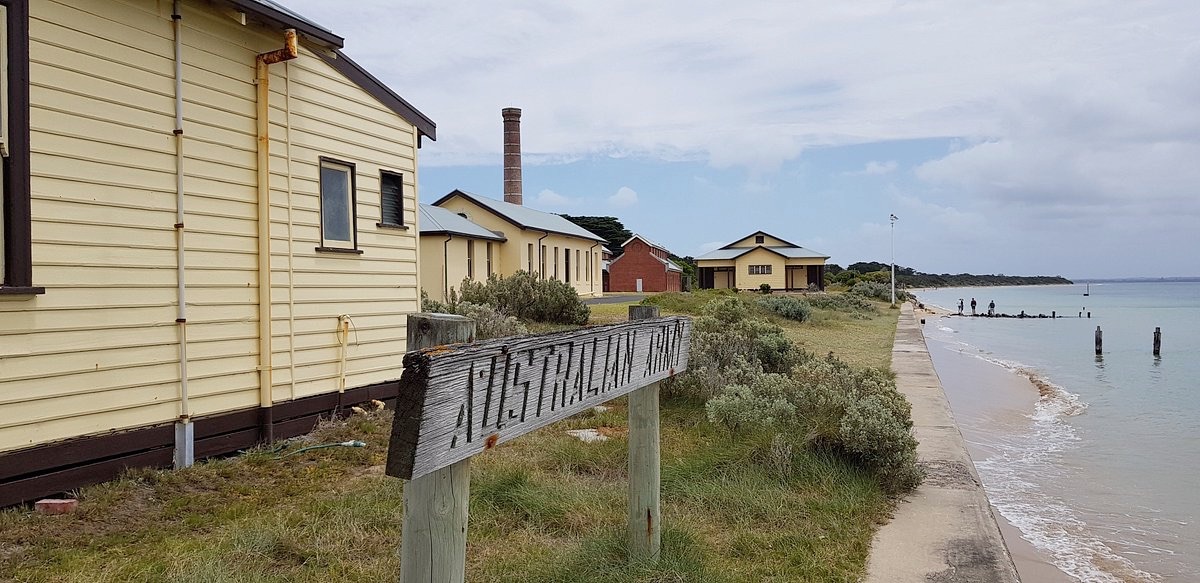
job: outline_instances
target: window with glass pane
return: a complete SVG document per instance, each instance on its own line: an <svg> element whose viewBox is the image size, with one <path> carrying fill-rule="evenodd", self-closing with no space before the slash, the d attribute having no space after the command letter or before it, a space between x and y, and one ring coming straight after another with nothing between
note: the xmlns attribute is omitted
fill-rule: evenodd
<svg viewBox="0 0 1200 583"><path fill-rule="evenodd" d="M355 249L356 243L354 201L354 166L351 164L322 159L320 166L321 230L323 247L334 248Z"/></svg>

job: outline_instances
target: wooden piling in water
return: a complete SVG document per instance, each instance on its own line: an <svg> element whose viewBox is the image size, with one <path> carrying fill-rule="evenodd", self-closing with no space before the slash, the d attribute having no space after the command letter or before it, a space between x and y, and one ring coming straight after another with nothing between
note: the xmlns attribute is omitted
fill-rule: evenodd
<svg viewBox="0 0 1200 583"><path fill-rule="evenodd" d="M1100 326L1097 326L1095 333L1095 355L1102 355L1102 331Z"/></svg>
<svg viewBox="0 0 1200 583"><path fill-rule="evenodd" d="M1153 336L1153 356L1160 356L1161 344L1161 328L1156 326Z"/></svg>

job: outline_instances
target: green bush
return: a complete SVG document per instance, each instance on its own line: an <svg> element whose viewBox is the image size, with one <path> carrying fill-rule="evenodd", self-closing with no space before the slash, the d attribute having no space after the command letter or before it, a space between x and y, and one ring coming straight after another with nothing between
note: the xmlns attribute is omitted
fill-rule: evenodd
<svg viewBox="0 0 1200 583"><path fill-rule="evenodd" d="M576 290L571 285L550 278L545 280L521 270L508 277L491 276L486 283L464 280L460 288L459 297L461 301L491 306L501 313L524 320L573 325L586 325L591 311L580 299Z"/></svg>
<svg viewBox="0 0 1200 583"><path fill-rule="evenodd" d="M720 393L727 385L752 383L762 373L786 373L796 364L811 356L793 345L779 326L753 317L750 304L735 296L718 296L703 307L698 318L694 319L688 370L670 389L706 400Z"/></svg>
<svg viewBox="0 0 1200 583"><path fill-rule="evenodd" d="M891 301L891 288L890 283L879 282L875 281L860 281L849 288L849 293L856 294L884 301ZM902 302L909 300L909 293L901 289L896 289L896 300Z"/></svg>
<svg viewBox="0 0 1200 583"><path fill-rule="evenodd" d="M726 426L731 432L736 433L746 428L764 426L795 424L796 406L788 400L787 376L777 374L763 374L754 378L751 385L736 384L728 386L722 393L709 400L706 404L706 410L709 421Z"/></svg>
<svg viewBox="0 0 1200 583"><path fill-rule="evenodd" d="M769 283L765 283L760 284L759 289L760 293L766 295L772 293L772 289Z"/></svg>
<svg viewBox="0 0 1200 583"><path fill-rule="evenodd" d="M820 294L807 296L806 300L813 308L852 313L860 313L870 315L878 313L874 305L860 294L839 293L841 294Z"/></svg>
<svg viewBox="0 0 1200 583"><path fill-rule="evenodd" d="M723 298L712 301L694 322L689 370L679 381L679 388L705 400L708 419L736 433L762 431L788 436L796 443L771 445L781 451L794 445L831 452L871 472L886 493L899 494L915 488L923 476L916 462L916 441L912 434L911 407L888 374L878 369L857 369L833 358L819 359L795 348L777 326L754 319L748 306L737 298Z"/></svg>
<svg viewBox="0 0 1200 583"><path fill-rule="evenodd" d="M916 487L922 478L922 472L916 464L916 441L912 434L911 407L906 398L896 389L894 379L879 369L856 369L833 358L810 360L796 367L790 376L796 384L798 398L809 405L804 409L805 429L811 443L847 456L874 472L886 492L894 494L906 492Z"/></svg>
<svg viewBox="0 0 1200 583"><path fill-rule="evenodd" d="M806 321L810 318L812 311L810 304L806 301L798 299L792 296L780 296L776 297L768 297L760 298L757 303L761 307L786 319L802 322Z"/></svg>
<svg viewBox="0 0 1200 583"><path fill-rule="evenodd" d="M476 340L528 334L528 329L516 318L502 313L490 306L473 303L459 300L452 290L449 304L430 299L422 289L421 296L422 312L456 314L471 318L476 324Z"/></svg>

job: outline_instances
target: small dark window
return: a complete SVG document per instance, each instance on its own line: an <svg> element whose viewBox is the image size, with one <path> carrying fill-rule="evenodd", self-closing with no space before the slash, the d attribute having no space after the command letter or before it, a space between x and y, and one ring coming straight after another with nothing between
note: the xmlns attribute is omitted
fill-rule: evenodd
<svg viewBox="0 0 1200 583"><path fill-rule="evenodd" d="M404 226L403 186L402 175L382 170L380 177L381 191L381 224L387 226Z"/></svg>
<svg viewBox="0 0 1200 583"><path fill-rule="evenodd" d="M772 274L772 265L748 265L748 275L768 275Z"/></svg>
<svg viewBox="0 0 1200 583"><path fill-rule="evenodd" d="M763 244L766 238L762 235L757 235L755 238L755 243L758 244Z"/></svg>

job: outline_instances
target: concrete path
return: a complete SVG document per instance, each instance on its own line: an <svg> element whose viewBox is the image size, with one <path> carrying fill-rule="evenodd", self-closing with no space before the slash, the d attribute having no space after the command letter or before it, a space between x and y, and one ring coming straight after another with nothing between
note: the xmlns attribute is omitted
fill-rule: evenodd
<svg viewBox="0 0 1200 583"><path fill-rule="evenodd" d="M918 455L927 475L922 485L898 505L893 519L879 530L874 539L868 567L867 583L947 583L951 582L1014 583L1019 581L1014 565L933 367L918 320L910 303L902 305L893 351L892 364L898 388L912 404L915 437L919 440Z"/></svg>

